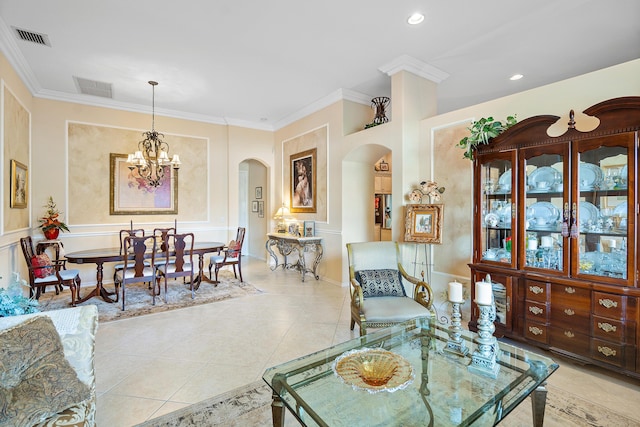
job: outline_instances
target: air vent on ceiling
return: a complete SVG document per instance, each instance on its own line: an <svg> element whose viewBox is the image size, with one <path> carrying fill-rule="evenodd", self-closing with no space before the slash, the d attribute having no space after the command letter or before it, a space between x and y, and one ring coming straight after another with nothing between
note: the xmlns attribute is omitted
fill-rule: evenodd
<svg viewBox="0 0 640 427"><path fill-rule="evenodd" d="M86 79L74 76L73 78L80 93L90 95L104 97L108 98L112 98L112 87L111 83L106 83L93 80Z"/></svg>
<svg viewBox="0 0 640 427"><path fill-rule="evenodd" d="M12 27L16 33L17 37L21 40L30 42L51 47L51 42L50 44L49 38L46 34L42 34L15 27Z"/></svg>

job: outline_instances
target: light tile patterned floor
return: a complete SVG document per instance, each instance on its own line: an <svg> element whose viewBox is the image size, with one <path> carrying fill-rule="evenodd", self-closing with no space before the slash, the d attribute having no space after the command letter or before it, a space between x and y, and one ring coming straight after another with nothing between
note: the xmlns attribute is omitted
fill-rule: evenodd
<svg viewBox="0 0 640 427"><path fill-rule="evenodd" d="M266 293L178 310L100 324L96 344L97 408L97 422L98 426L127 427L260 379L266 368L355 337L357 333L349 331L349 289L308 277L302 284L299 275L292 271L270 271L264 261L248 258L244 260L243 277ZM640 382L602 370L585 368L560 360L561 367L550 379L550 384L582 396L586 399L615 408L618 412L637 419L640 426ZM502 425L508 426L508 418Z"/></svg>

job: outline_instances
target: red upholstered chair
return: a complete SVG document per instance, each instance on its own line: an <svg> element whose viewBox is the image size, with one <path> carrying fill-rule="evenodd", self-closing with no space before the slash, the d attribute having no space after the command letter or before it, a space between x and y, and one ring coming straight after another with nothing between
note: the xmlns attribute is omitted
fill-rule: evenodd
<svg viewBox="0 0 640 427"><path fill-rule="evenodd" d="M238 227L236 239L231 241L230 243L215 255L211 256L209 266L209 274L211 279L212 266L215 266L215 283L218 283L218 273L220 269L226 265L232 265L233 267L234 275L237 280L238 276L236 272L236 264L238 267L238 274L239 272L241 282L243 281L241 269L241 263L242 249L245 233L245 228Z"/></svg>
<svg viewBox="0 0 640 427"><path fill-rule="evenodd" d="M28 236L20 239L21 247L29 272L30 294L31 297L39 298L43 289L48 285L61 286L68 286L71 291L71 305L75 306L76 299L80 299L79 293L81 281L78 269L64 269L65 261L63 260L52 261L46 254L37 255L34 250L32 238Z"/></svg>

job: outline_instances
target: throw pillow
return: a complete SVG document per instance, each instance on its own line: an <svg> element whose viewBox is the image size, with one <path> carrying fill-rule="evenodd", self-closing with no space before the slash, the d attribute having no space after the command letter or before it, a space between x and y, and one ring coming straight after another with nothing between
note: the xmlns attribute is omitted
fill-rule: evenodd
<svg viewBox="0 0 640 427"><path fill-rule="evenodd" d="M36 278L44 278L54 274L56 269L52 266L52 262L50 258L47 254L36 255L36 256L32 257L31 262L33 267L44 266L41 268L34 268L34 274ZM43 267L47 265L49 267Z"/></svg>
<svg viewBox="0 0 640 427"><path fill-rule="evenodd" d="M79 380L75 371L65 358L60 338L49 316L37 316L11 328L0 332L0 391L5 397L6 402L0 403L0 427L17 426L31 426L48 418L90 397L90 388Z"/></svg>
<svg viewBox="0 0 640 427"><path fill-rule="evenodd" d="M361 285L364 297L399 296L407 296L401 281L401 276L399 270L389 269L381 269L379 270L363 270L356 272L356 279Z"/></svg>

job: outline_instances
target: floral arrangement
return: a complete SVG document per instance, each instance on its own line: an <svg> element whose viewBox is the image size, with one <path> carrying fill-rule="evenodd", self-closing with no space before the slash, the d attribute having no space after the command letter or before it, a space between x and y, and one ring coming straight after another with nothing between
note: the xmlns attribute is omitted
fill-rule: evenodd
<svg viewBox="0 0 640 427"><path fill-rule="evenodd" d="M458 142L457 147L461 148L465 151L463 157L472 161L474 157L474 152L480 144L488 144L490 140L517 123L516 115L507 116L505 123L496 120L492 117L482 118L477 121L472 121L471 125L468 129L471 135L465 137Z"/></svg>
<svg viewBox="0 0 640 427"><path fill-rule="evenodd" d="M412 190L408 196L410 201L416 203L420 203L425 196L429 197L431 201L439 201L441 198L441 194L443 194L445 190L445 187L439 187L437 183L433 181L422 181L419 188Z"/></svg>
<svg viewBox="0 0 640 427"><path fill-rule="evenodd" d="M41 223L40 228L45 232L54 229L59 229L65 231L69 231L67 225L59 219L61 213L58 211L57 206L52 197L50 196L47 203L44 207L46 208L46 214L40 220Z"/></svg>

